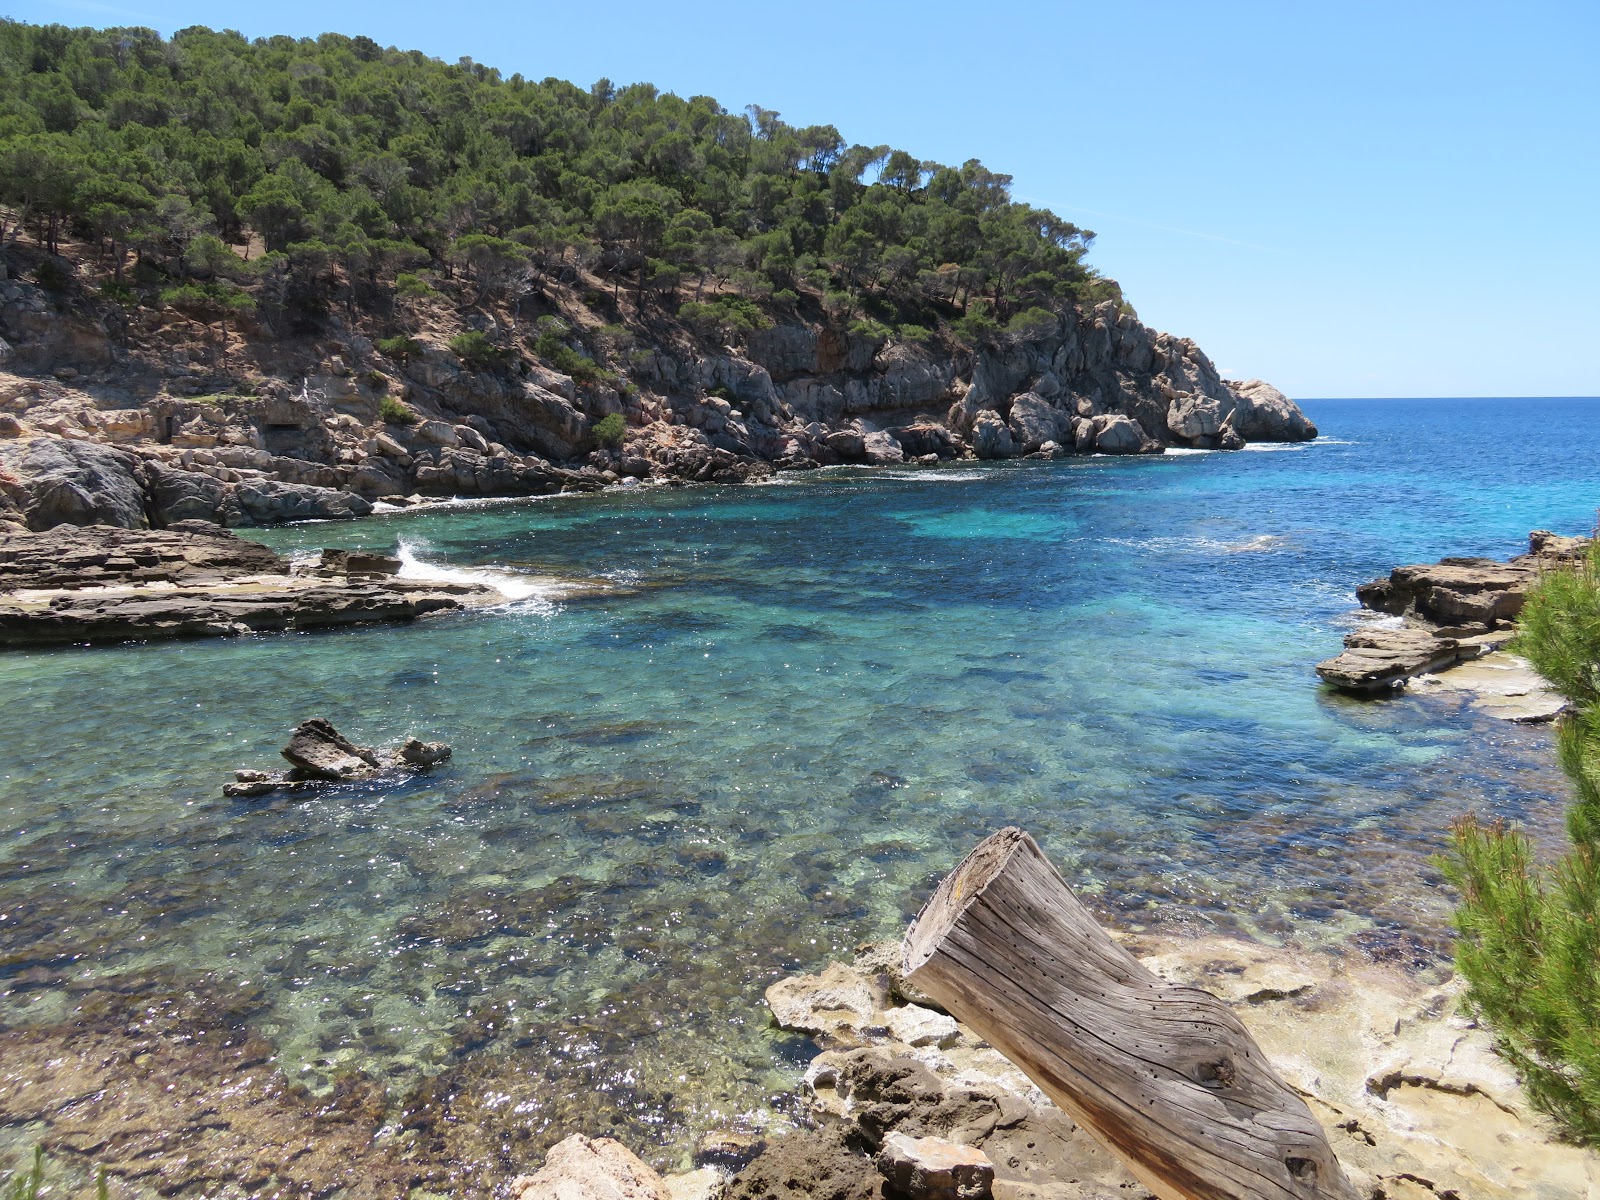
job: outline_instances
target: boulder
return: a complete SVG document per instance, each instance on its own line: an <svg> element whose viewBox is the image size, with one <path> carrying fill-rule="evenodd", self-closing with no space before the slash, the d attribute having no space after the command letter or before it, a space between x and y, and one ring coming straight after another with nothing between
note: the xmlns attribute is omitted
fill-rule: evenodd
<svg viewBox="0 0 1600 1200"><path fill-rule="evenodd" d="M859 462L866 458L866 446L865 437L858 429L840 429L825 434L821 441L845 462Z"/></svg>
<svg viewBox="0 0 1600 1200"><path fill-rule="evenodd" d="M1318 435L1317 428L1292 401L1276 388L1257 378L1242 382L1228 382L1228 386L1239 400L1231 418L1232 428L1247 441L1301 441L1313 439Z"/></svg>
<svg viewBox="0 0 1600 1200"><path fill-rule="evenodd" d="M0 441L0 479L7 475L16 482L3 484L31 530L47 530L59 525L105 525L134 529L148 526L140 460L124 451L90 441L44 436Z"/></svg>
<svg viewBox="0 0 1600 1200"><path fill-rule="evenodd" d="M890 465L904 463L904 455L902 446L892 434L884 431L877 431L865 435L863 439L863 450L868 462L874 465Z"/></svg>
<svg viewBox="0 0 1600 1200"><path fill-rule="evenodd" d="M908 1200L983 1200L990 1196L994 1178L994 1166L982 1150L934 1137L913 1137L895 1131L885 1138L877 1160L888 1194Z"/></svg>
<svg viewBox="0 0 1600 1200"><path fill-rule="evenodd" d="M775 983L766 990L765 999L779 1027L815 1036L825 1035L849 1041L870 1030L882 1031L883 1025L878 1013L887 1003L887 988L883 984L844 964L832 963L820 974L794 976Z"/></svg>
<svg viewBox="0 0 1600 1200"><path fill-rule="evenodd" d="M1030 392L1016 397L1013 401L1007 424L1015 444L1024 454L1036 451L1045 443L1059 440L1065 415L1036 393Z"/></svg>
<svg viewBox="0 0 1600 1200"><path fill-rule="evenodd" d="M542 1167L534 1175L515 1178L509 1187L513 1200L672 1200L661 1176L619 1142L607 1138L591 1139L575 1133L551 1148Z"/></svg>
<svg viewBox="0 0 1600 1200"><path fill-rule="evenodd" d="M329 722L319 717L304 722L295 729L288 743L280 753L296 770L313 779L340 780L364 773L379 766L379 760L375 752L368 748L358 746L342 736Z"/></svg>
<svg viewBox="0 0 1600 1200"><path fill-rule="evenodd" d="M913 1047L934 1046L944 1047L954 1043L959 1036L959 1029L954 1018L945 1013L913 1004L886 1010L884 1020L892 1039Z"/></svg>
<svg viewBox="0 0 1600 1200"><path fill-rule="evenodd" d="M263 525L310 519L350 519L371 514L372 505L360 496L329 488L271 480L247 480L236 484L232 492L244 523Z"/></svg>
<svg viewBox="0 0 1600 1200"><path fill-rule="evenodd" d="M1192 442L1217 436L1221 431L1224 415L1220 401L1213 397L1201 394L1179 393L1172 398L1167 415L1167 427L1173 435L1183 440Z"/></svg>
<svg viewBox="0 0 1600 1200"><path fill-rule="evenodd" d="M421 768L430 767L451 758L453 748L442 742L424 742L414 737L408 737L399 750L398 756L401 761L410 766Z"/></svg>
<svg viewBox="0 0 1600 1200"><path fill-rule="evenodd" d="M984 409L977 414L972 423L971 442L975 455L981 459L998 459L1014 457L1018 452L1010 429L997 412L991 409Z"/></svg>
<svg viewBox="0 0 1600 1200"><path fill-rule="evenodd" d="M1121 414L1107 414L1093 418L1094 447L1098 453L1116 455L1139 453L1145 440L1142 428L1131 418Z"/></svg>

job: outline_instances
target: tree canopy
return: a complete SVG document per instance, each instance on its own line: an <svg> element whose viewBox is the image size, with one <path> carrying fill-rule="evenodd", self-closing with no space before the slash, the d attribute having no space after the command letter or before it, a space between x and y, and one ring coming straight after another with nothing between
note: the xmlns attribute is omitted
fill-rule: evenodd
<svg viewBox="0 0 1600 1200"><path fill-rule="evenodd" d="M256 246L254 273L313 309L342 287L354 303L420 268L461 273L484 297L525 287L542 275L582 265L637 304L703 302L707 285L772 307L812 292L838 313L930 322L958 316L981 296L983 311L1003 321L1028 309L1117 294L1082 261L1093 234L1049 212L1010 199L1010 179L973 160L951 167L887 146L848 145L833 126L792 127L768 109L731 112L708 96L680 97L643 83L619 87L604 79L586 90L555 78L534 82L463 59L455 65L353 36L247 38L195 26L166 39L144 28L78 29L0 21L0 202L50 250L65 236L98 244L119 280L128 257L192 287L225 282L213 245Z"/></svg>

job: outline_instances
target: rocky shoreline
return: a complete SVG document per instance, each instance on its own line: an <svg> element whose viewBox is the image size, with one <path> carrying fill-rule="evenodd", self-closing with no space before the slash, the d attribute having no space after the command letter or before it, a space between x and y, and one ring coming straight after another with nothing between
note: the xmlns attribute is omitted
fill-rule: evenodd
<svg viewBox="0 0 1600 1200"><path fill-rule="evenodd" d="M1355 594L1365 610L1390 618L1369 623L1345 636L1345 651L1315 666L1320 678L1341 691L1368 696L1389 694L1412 683L1432 693L1465 696L1476 708L1499 718L1523 723L1552 721L1565 704L1522 659L1505 651L1527 592L1543 571L1569 566L1587 551L1589 540L1538 530L1529 534L1529 551L1504 562L1486 558L1447 557L1437 563L1400 566L1385 577L1359 586Z"/></svg>
<svg viewBox="0 0 1600 1200"><path fill-rule="evenodd" d="M375 332L339 327L320 340L242 340L223 365L180 324L118 336L92 309L62 314L27 280L0 278L0 522L42 531L62 522L160 528L190 518L232 526L363 516L375 502L422 497L501 497L603 489L627 481L732 483L839 463L886 466L954 460L1154 453L1166 447L1235 450L1252 441L1307 441L1318 431L1293 402L1261 380L1225 381L1194 342L1152 330L1112 302L1060 312L1050 327L976 347L887 340L797 320L748 333L739 346L711 345L672 325L633 334L623 373L582 358L596 331L571 327L567 357L591 364L574 376L517 353L492 366L469 364L449 349L445 331L420 330L391 355L379 350ZM491 341L520 345L529 335L510 313L477 315ZM618 421L603 438L594 431L610 417Z"/></svg>
<svg viewBox="0 0 1600 1200"><path fill-rule="evenodd" d="M0 648L224 636L322 629L377 622L406 623L431 615L505 603L506 596L487 584L400 578L400 561L390 556L326 549L317 564L297 566L267 548L208 522L187 519L163 530L134 530L102 525L62 526L46 532L0 532ZM573 595L595 586L551 580L551 594Z"/></svg>
<svg viewBox="0 0 1600 1200"><path fill-rule="evenodd" d="M616 1142L575 1135L553 1149L540 1171L512 1182L516 1200L627 1195L632 1200L689 1200L725 1194L731 1200L863 1200L883 1196L914 1200L1126 1200L1149 1192L999 1053L903 981L899 941L863 947L854 961L777 982L766 993L777 1025L809 1036L819 1048L800 1089L809 1127L762 1139L707 1135L693 1171L662 1177ZM1564 1200L1600 1189L1600 1158L1559 1141L1549 1123L1533 1111L1509 1067L1494 1053L1492 1036L1459 1012L1459 984L1445 967L1413 972L1350 948L1278 948L1221 936L1185 937L1138 935L1123 940L1158 976L1215 993L1235 1010L1283 1077L1308 1101L1361 1195L1369 1200Z"/></svg>

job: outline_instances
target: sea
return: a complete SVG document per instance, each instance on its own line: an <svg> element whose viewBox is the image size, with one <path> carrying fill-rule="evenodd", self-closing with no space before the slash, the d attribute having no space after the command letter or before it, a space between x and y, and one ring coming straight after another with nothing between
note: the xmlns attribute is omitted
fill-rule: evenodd
<svg viewBox="0 0 1600 1200"><path fill-rule="evenodd" d="M249 1021L286 1077L320 1096L352 1073L378 1082L397 1110L448 1085L528 1157L566 1132L612 1133L669 1167L708 1129L758 1130L788 1121L810 1042L772 1027L761 996L771 982L899 935L940 877L986 834L1012 823L1032 832L1092 909L1118 927L1348 946L1422 970L1448 958L1451 896L1436 864L1452 820L1466 813L1521 822L1551 849L1567 794L1544 727L1506 724L1432 695L1356 700L1322 687L1312 669L1358 620L1353 588L1401 563L1521 552L1530 529L1589 532L1600 504L1600 399L1414 399L1306 401L1322 437L1231 452L787 473L759 487L643 488L519 501L466 501L342 522L242 531L291 556L337 545L400 553L411 575L492 581L507 598L496 608L387 628L0 654L0 1029L69 1024L94 988L249 989ZM362 743L391 744L410 734L452 745L449 764L420 775L253 802L222 797L234 768L272 768L291 728L315 715ZM563 596L548 576L604 583L597 592Z"/></svg>

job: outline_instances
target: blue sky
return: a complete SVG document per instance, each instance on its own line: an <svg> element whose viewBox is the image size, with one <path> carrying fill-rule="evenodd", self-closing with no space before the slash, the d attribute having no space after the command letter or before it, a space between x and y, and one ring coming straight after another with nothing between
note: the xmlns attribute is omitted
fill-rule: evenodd
<svg viewBox="0 0 1600 1200"><path fill-rule="evenodd" d="M902 147L923 158L957 163L973 156L1015 177L1015 194L1099 232L1092 261L1119 281L1147 323L1195 339L1230 377L1263 376L1295 396L1600 394L1600 169L1600 3L1554 3L1154 3L743 3L351 3L338 0L251 5L151 0L14 0L0 9L15 19L92 25L145 24L167 33L196 23L250 34L346 32L453 60L461 56L536 78L646 80L683 95L710 94L734 110L756 102L799 124L833 123L848 140Z"/></svg>

